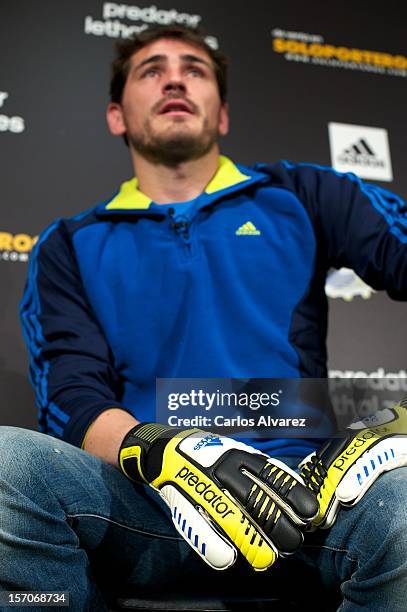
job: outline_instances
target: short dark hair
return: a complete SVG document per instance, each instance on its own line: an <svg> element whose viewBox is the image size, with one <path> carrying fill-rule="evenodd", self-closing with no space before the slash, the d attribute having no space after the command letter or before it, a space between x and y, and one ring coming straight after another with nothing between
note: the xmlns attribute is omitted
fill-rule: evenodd
<svg viewBox="0 0 407 612"><path fill-rule="evenodd" d="M112 102L120 103L122 98L124 88L129 71L131 57L138 51L144 47L155 41L163 38L179 40L190 44L201 49L206 52L213 62L220 98L223 104L226 100L227 96L227 60L223 53L214 49L206 42L204 33L199 30L177 25L169 25L150 28L144 31L128 40L118 42L116 45L116 57L112 63L112 72L110 84L110 98Z"/></svg>

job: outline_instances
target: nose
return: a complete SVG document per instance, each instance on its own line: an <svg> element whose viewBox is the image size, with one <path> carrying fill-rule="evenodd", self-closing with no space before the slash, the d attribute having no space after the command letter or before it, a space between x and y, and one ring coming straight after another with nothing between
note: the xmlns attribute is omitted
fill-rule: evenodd
<svg viewBox="0 0 407 612"><path fill-rule="evenodd" d="M174 78L172 78L165 84L163 88L163 92L167 95L171 93L176 94L182 93L180 94L185 94L186 90L186 88L184 84L181 80Z"/></svg>

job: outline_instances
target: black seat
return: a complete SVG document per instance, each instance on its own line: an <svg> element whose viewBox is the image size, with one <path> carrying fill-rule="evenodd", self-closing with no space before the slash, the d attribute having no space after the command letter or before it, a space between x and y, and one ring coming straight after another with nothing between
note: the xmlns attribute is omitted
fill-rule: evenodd
<svg viewBox="0 0 407 612"><path fill-rule="evenodd" d="M260 598L252 596L226 597L214 594L192 596L188 595L161 593L153 597L135 597L118 598L113 607L109 607L111 611L127 610L160 611L183 611L240 612L291 612L300 609L292 602L283 601L274 597L262 597Z"/></svg>

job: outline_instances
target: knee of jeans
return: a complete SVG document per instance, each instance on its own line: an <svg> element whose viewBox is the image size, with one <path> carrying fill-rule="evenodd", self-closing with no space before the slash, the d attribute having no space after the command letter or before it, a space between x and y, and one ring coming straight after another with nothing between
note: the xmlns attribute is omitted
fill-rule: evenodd
<svg viewBox="0 0 407 612"><path fill-rule="evenodd" d="M407 467L400 467L391 470L380 475L370 488L366 495L371 497L372 503L385 514L392 516L395 510L407 521Z"/></svg>
<svg viewBox="0 0 407 612"><path fill-rule="evenodd" d="M37 477L41 477L41 473L45 471L45 467L43 459L39 450L38 443L41 443L41 435L37 432L16 427L0 426L0 481L6 482L13 486L17 486L32 479L33 473Z"/></svg>
<svg viewBox="0 0 407 612"><path fill-rule="evenodd" d="M400 467L384 473L374 482L365 496L365 505L366 515L369 519L367 523L368 531L365 535L374 542L377 547L383 545L400 552L405 560L407 556L407 539L405 535L407 531L407 467Z"/></svg>

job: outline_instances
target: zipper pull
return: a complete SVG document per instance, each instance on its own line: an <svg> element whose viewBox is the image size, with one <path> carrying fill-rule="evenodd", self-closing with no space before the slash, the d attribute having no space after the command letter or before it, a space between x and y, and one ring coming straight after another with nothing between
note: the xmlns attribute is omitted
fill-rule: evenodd
<svg viewBox="0 0 407 612"><path fill-rule="evenodd" d="M189 231L190 222L188 221L186 217L180 217L180 221L175 221L175 213L174 208L170 208L168 212L170 219L170 225L171 227L177 235L181 235L186 238L188 237Z"/></svg>

